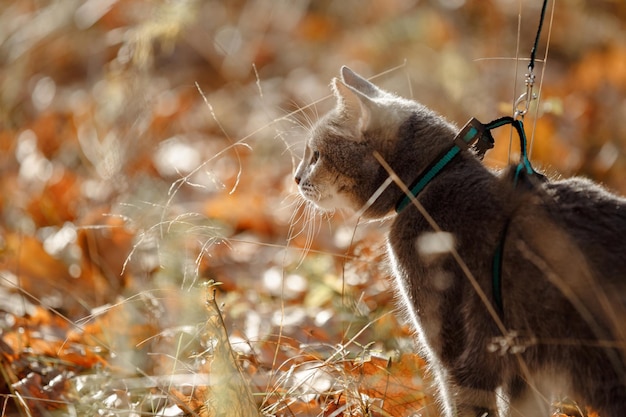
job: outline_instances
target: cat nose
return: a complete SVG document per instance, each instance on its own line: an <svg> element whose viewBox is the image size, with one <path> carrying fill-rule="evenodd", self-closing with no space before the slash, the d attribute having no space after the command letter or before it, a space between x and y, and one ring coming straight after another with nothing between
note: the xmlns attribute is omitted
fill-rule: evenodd
<svg viewBox="0 0 626 417"><path fill-rule="evenodd" d="M299 185L301 181L301 177L297 176L295 176L294 179L297 185Z"/></svg>

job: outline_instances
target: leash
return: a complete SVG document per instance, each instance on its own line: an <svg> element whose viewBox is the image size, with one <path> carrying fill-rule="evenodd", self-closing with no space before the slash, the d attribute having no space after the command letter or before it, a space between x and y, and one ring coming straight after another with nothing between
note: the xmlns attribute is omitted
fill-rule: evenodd
<svg viewBox="0 0 626 417"><path fill-rule="evenodd" d="M545 16L548 0L544 0L534 44L531 50L528 71L525 80L526 92L519 96L515 103L513 117L507 116L497 119L485 124L473 118L460 130L450 147L435 158L431 164L426 167L409 188L411 195L405 195L396 205L396 212L399 213L410 204L412 198L416 198L431 181L463 150L472 150L479 160L483 159L485 153L495 145L491 130L507 125L511 125L517 133L520 143L520 159L515 169L512 185L516 188L522 175L544 177L533 169L527 154L527 140L523 124L523 119L529 109L530 103L536 97L533 93L533 89L535 78L534 70L536 53ZM508 218L501 233L501 237L492 259L492 290L494 303L500 314L503 315L502 287L502 268L504 248L511 219Z"/></svg>

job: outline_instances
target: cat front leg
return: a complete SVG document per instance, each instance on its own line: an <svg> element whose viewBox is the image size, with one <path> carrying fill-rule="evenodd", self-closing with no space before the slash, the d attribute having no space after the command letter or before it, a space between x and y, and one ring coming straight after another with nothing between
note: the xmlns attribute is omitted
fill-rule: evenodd
<svg viewBox="0 0 626 417"><path fill-rule="evenodd" d="M435 394L440 410L442 417L456 417L456 410L450 389L446 371L437 360L431 357L430 364L430 371L433 376L433 387L435 390Z"/></svg>
<svg viewBox="0 0 626 417"><path fill-rule="evenodd" d="M497 396L495 391L461 386L454 386L450 389L453 393L453 397L455 412L453 415L456 417L509 417L498 414Z"/></svg>
<svg viewBox="0 0 626 417"><path fill-rule="evenodd" d="M447 384L451 399L454 417L509 417L508 415L499 413L499 405L502 401L503 393L501 388L502 382L502 363L495 358L473 351L467 345L464 353L453 362L447 369L450 377Z"/></svg>
<svg viewBox="0 0 626 417"><path fill-rule="evenodd" d="M456 385L452 383L445 368L431 366L431 371L434 377L434 381L436 385L437 397L443 417L508 417L508 414L498 414L498 409L497 400L498 396L496 392L492 390Z"/></svg>

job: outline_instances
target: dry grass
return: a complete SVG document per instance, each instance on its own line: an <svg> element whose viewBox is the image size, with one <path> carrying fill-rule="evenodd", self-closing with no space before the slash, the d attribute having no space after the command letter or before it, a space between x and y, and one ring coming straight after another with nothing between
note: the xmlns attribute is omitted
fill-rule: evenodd
<svg viewBox="0 0 626 417"><path fill-rule="evenodd" d="M509 111L520 92L525 63L514 61L517 47L524 58L534 37L536 8L526 2L449 2L294 2L251 0L242 2L133 0L121 2L59 0L50 2L20 1L0 5L0 245L0 367L4 378L2 416L59 415L338 416L437 415L424 390L423 362L414 354L409 330L396 320L383 261L385 224L359 224L350 216L314 217L295 197L291 176L300 155L307 127L330 106L327 84L344 63L404 96L414 97L462 125L471 115L486 121ZM534 131L533 162L567 175L579 171L626 193L623 108L626 87L625 7L619 2L557 2L547 64L539 102L526 122ZM494 166L506 163L509 139L503 136L487 161Z"/></svg>

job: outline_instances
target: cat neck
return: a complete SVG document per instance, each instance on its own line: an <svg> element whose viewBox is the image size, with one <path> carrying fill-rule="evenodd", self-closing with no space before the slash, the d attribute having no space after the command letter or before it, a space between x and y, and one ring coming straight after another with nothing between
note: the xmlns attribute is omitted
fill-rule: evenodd
<svg viewBox="0 0 626 417"><path fill-rule="evenodd" d="M404 190L406 195L399 200L396 205L396 212L400 213L404 208L410 204L412 199L416 198L430 182L434 180L461 152L469 150L472 146L473 153L478 152L476 155L481 161L486 150L493 147L493 140L483 139L484 131L484 127L477 119L471 119L461 131L455 136L454 141L448 148L431 161L429 165L423 169L407 190ZM473 147L478 140L483 140L477 147Z"/></svg>
<svg viewBox="0 0 626 417"><path fill-rule="evenodd" d="M458 129L439 118L426 124L423 123L423 115L418 119L409 118L400 128L398 132L398 142L393 150L386 159L401 181L411 190L424 174L428 174L429 170L443 159L445 160L441 169L436 172L437 175L430 175L418 188L413 194L419 201L419 194L433 183L445 182L446 173L454 173L455 182L465 177L473 181L482 173L488 172L470 151L459 148L450 154L450 150L454 148L454 140L458 133ZM406 205L410 204L410 198L397 184L391 184L381 195L366 211L367 217L380 217L387 214L397 208L398 203L402 202ZM378 184L382 184L389 177L387 172L382 166L379 172Z"/></svg>

